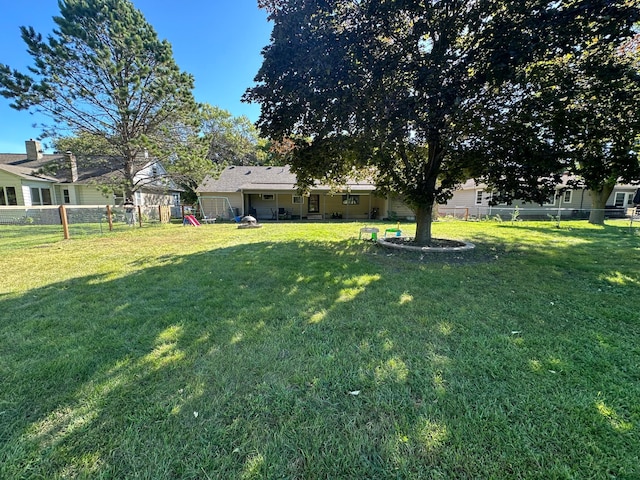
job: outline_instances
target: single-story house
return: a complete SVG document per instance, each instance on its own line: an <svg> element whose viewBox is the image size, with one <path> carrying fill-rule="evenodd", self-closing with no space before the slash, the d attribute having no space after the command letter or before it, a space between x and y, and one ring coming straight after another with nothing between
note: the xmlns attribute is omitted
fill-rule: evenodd
<svg viewBox="0 0 640 480"><path fill-rule="evenodd" d="M123 194L108 194L98 187L100 183L122 174L112 168L106 157L77 157L69 152L62 154L45 154L39 141L29 140L25 142L26 154L0 154L0 206L83 205L122 205L124 201ZM165 170L159 162L150 160L140 172L135 180L145 184L135 193L134 204L139 205L179 205L181 190L164 178Z"/></svg>
<svg viewBox="0 0 640 480"><path fill-rule="evenodd" d="M587 218L592 207L592 198L589 190L585 188L570 189L566 186L569 177L565 176L562 183L557 187L558 193L552 197L543 205L519 201L515 201L510 205L503 204L491 205L492 195L485 184L477 183L473 180L467 180L459 189L455 191L453 197L445 204L438 205L438 215L443 216L450 215L464 218L468 217L477 218L499 215L506 220L517 205L520 218L547 218L548 215L577 218ZM617 217L624 216L626 209L633 206L633 199L638 186L626 184L617 184L606 203L607 215Z"/></svg>
<svg viewBox="0 0 640 480"><path fill-rule="evenodd" d="M196 190L202 217L221 217L227 219L234 216L251 215L260 220L306 219L310 220L333 219L343 219L358 220L388 217L390 215L406 218L412 218L414 214L399 198L385 198L375 194L376 186L371 182L360 180L352 180L339 187L319 184L314 185L306 195L300 195L296 186L296 176L291 171L289 166L230 166L225 169L217 179L208 176Z"/></svg>

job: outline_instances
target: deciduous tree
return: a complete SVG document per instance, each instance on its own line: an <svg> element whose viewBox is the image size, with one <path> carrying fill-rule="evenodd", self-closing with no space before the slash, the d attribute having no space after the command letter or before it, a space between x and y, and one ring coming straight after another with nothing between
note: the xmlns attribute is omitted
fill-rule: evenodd
<svg viewBox="0 0 640 480"><path fill-rule="evenodd" d="M526 85L526 65L554 58L583 47L594 35L614 44L627 36L639 10L632 2L592 1L477 1L287 0L263 0L262 5L269 10L274 26L270 45L263 51L264 62L256 78L257 85L246 92L245 100L262 103L262 113L258 124L264 135L279 141L287 137L296 143L291 163L303 187L316 179L341 179L362 167L373 166L380 191L401 193L417 214L416 243L430 244L433 205L450 197L453 188L472 172L485 174L492 164L489 152L463 162L461 153L469 144L467 119L474 101L501 99L504 86L516 90L518 85ZM524 129L505 141L517 142ZM507 100L502 109L512 107Z"/></svg>
<svg viewBox="0 0 640 480"><path fill-rule="evenodd" d="M260 138L256 128L246 116L236 117L226 110L207 104L200 104L197 109L186 116L176 117L162 128L160 137L151 151L155 157L162 158L168 172L176 182L185 189L184 199L188 202L196 202L195 189L207 175L217 176L228 165L251 165L264 164L270 161L265 140Z"/></svg>

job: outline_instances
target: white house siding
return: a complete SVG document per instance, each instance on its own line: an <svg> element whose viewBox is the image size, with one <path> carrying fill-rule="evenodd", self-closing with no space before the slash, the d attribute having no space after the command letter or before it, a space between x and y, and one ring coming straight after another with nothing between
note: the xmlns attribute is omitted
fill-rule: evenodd
<svg viewBox="0 0 640 480"><path fill-rule="evenodd" d="M74 185L68 184L61 184L54 187L57 203L61 205L65 203L64 194L64 190L68 190L69 194L69 200L68 205L79 205L77 196L76 191L78 187Z"/></svg>
<svg viewBox="0 0 640 480"><path fill-rule="evenodd" d="M77 205L104 205L106 204L113 205L113 195L106 196L99 190L95 187L86 185L76 185Z"/></svg>
<svg viewBox="0 0 640 480"><path fill-rule="evenodd" d="M464 218L469 215L476 216L485 211L488 206L488 200L484 200L485 195L483 191L483 205L475 206L476 194L476 189L470 189L468 190L460 190L456 191L451 199L447 203L438 205L437 207L439 216L453 216L457 218Z"/></svg>
<svg viewBox="0 0 640 480"><path fill-rule="evenodd" d="M153 193L142 193L142 205L151 205L155 206L160 205L173 205L173 197L171 194Z"/></svg>
<svg viewBox="0 0 640 480"><path fill-rule="evenodd" d="M515 208L518 207L520 218L534 217L539 218L546 218L550 215L566 218L586 218L592 205L592 197L589 191L585 189L579 189L571 190L569 201L566 201L565 190L558 194L552 203L541 205L519 201L515 201L510 205L503 205L489 206L490 194L483 191L481 204L476 204L476 196L481 187L467 188L456 191L453 196L446 204L438 206L439 216L453 215L458 218L463 218L467 215L472 218L480 218L499 215L504 219L509 219ZM623 199L625 206L617 206L622 210L628 207L636 187L625 185L616 187L606 203L607 207L613 207L616 203L616 195L621 194L619 200Z"/></svg>
<svg viewBox="0 0 640 480"><path fill-rule="evenodd" d="M399 218L411 219L415 218L415 212L404 202L402 197L398 196L393 196L388 199L388 204L387 211L385 216L393 216Z"/></svg>
<svg viewBox="0 0 640 480"><path fill-rule="evenodd" d="M24 193L22 189L21 182L17 176L7 173L0 169L0 187L11 187L15 188L16 196L18 205L24 205Z"/></svg>

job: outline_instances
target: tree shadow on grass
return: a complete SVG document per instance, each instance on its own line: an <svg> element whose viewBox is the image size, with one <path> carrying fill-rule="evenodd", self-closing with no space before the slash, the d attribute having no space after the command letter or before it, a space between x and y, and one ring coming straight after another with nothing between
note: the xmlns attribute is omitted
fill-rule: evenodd
<svg viewBox="0 0 640 480"><path fill-rule="evenodd" d="M621 409L627 398L638 400L638 392L626 370L637 360L637 349L623 358L622 351L638 334L637 325L629 325L626 339L615 330L613 319L558 324L531 292L510 293L511 271L499 272L500 261L449 268L449 262L425 263L417 257L389 257L375 246L354 242L262 242L189 255L163 257L145 269L143 260L130 263L132 273L123 277L91 275L0 300L0 366L4 386L0 398L0 472L4 477L181 478L353 478L525 476L545 466L558 473L569 467L576 475L615 462L628 473L635 466L625 457L638 442L635 411ZM597 338L602 347L585 358L583 342ZM595 441L600 449L587 460L579 456ZM601 410L594 409L597 392L603 393Z"/></svg>

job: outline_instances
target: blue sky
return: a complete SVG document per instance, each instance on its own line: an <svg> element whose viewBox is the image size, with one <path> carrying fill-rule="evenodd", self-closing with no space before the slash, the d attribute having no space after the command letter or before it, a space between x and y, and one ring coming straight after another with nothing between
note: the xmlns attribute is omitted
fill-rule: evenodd
<svg viewBox="0 0 640 480"><path fill-rule="evenodd" d="M240 99L245 90L253 84L253 80L262 62L261 49L269 43L271 25L266 19L266 12L257 9L257 0L133 0L134 5L140 10L162 39L167 39L172 45L175 59L182 70L191 73L195 78L195 96L197 101L216 105L231 112L235 116L245 115L253 121L257 120L260 110L259 105L241 104ZM50 34L54 24L51 17L59 14L57 0L40 0L29 2L22 2L14 0L0 0L0 62L23 71L33 62L20 36L19 26L31 26L44 35ZM24 141L38 136L41 131L32 125L43 121L24 111L19 112L9 107L10 100L0 97L0 153L23 153L25 148Z"/></svg>

